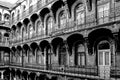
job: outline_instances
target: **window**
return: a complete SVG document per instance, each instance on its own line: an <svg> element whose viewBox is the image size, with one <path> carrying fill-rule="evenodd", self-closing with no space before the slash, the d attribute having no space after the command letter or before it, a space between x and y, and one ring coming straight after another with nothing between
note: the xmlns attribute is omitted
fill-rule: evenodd
<svg viewBox="0 0 120 80"><path fill-rule="evenodd" d="M39 20L37 24L38 31L38 35L41 35L42 33L42 27L43 27L41 22Z"/></svg>
<svg viewBox="0 0 120 80"><path fill-rule="evenodd" d="M67 16L65 12L66 11L62 11L59 16L60 24L59 28L65 28L66 26Z"/></svg>
<svg viewBox="0 0 120 80"><path fill-rule="evenodd" d="M76 18L76 20L78 25L83 24L84 24L85 20L85 12L83 4L79 4L76 8L76 14L75 12Z"/></svg>
<svg viewBox="0 0 120 80"><path fill-rule="evenodd" d="M75 47L77 48L76 51L75 55L76 53L75 57L76 61L75 64L79 66L84 66L85 64L85 49L83 44L79 44Z"/></svg>
<svg viewBox="0 0 120 80"><path fill-rule="evenodd" d="M4 16L5 21L8 21L9 19L9 14L5 13Z"/></svg>
<svg viewBox="0 0 120 80"><path fill-rule="evenodd" d="M66 49L65 45L64 45L60 47L59 52L59 64L62 65L66 65L67 55Z"/></svg>
<svg viewBox="0 0 120 80"><path fill-rule="evenodd" d="M9 62L9 54L8 53L4 53L4 60L5 62Z"/></svg>
<svg viewBox="0 0 120 80"><path fill-rule="evenodd" d="M33 54L31 50L29 50L29 63L31 63L32 65L33 61Z"/></svg>
<svg viewBox="0 0 120 80"><path fill-rule="evenodd" d="M52 32L53 22L53 21L52 17L49 17L47 21L47 34L50 34Z"/></svg>
<svg viewBox="0 0 120 80"><path fill-rule="evenodd" d="M37 63L40 64L42 63L42 52L39 50L37 50Z"/></svg>
<svg viewBox="0 0 120 80"><path fill-rule="evenodd" d="M105 23L108 22L109 18L109 3L106 4L102 5L99 5L98 8L98 20L99 24Z"/></svg>
<svg viewBox="0 0 120 80"><path fill-rule="evenodd" d="M52 55L53 55L51 48L48 48L48 64L52 64L52 57L53 59Z"/></svg>
<svg viewBox="0 0 120 80"><path fill-rule="evenodd" d="M33 28L31 24L29 27L30 32L29 37L32 38L33 34Z"/></svg>
<svg viewBox="0 0 120 80"><path fill-rule="evenodd" d="M87 5L88 11L91 11L92 9L92 0L87 0Z"/></svg>

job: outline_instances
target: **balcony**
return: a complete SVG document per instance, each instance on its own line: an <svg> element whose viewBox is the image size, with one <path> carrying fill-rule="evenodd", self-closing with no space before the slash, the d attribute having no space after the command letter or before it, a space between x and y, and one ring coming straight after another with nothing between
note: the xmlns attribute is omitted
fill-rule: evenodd
<svg viewBox="0 0 120 80"><path fill-rule="evenodd" d="M7 42L3 41L0 41L0 46L7 47L9 46L9 42L5 41Z"/></svg>
<svg viewBox="0 0 120 80"><path fill-rule="evenodd" d="M21 12L20 16L21 16L19 21L23 19L24 19L33 13L34 13L40 10L41 8L42 10L42 6L43 7L54 1L57 1L55 0L51 0L48 2L47 2L44 0L37 0L39 1L35 4L31 6L27 9L25 11ZM17 15L16 17L15 15L14 20L12 20L11 25L14 24L16 24L18 22L17 19Z"/></svg>
<svg viewBox="0 0 120 80"><path fill-rule="evenodd" d="M29 68L29 70L33 70L33 69L37 71L47 72L57 74L74 75L72 76L77 75L82 77L83 75L83 77L98 76L98 70L97 66L92 66L94 67L90 66L79 67L73 66L61 66L57 65L59 66L55 65L56 66L50 65L47 66L45 65L38 64L34 63L36 64L31 63L33 64L29 63L25 63L22 67L21 64L11 63L10 67L11 65L11 67L15 67L27 69Z"/></svg>
<svg viewBox="0 0 120 80"><path fill-rule="evenodd" d="M59 72L61 72L69 74L77 74L88 75L92 75L97 76L98 75L98 71L97 66L92 67L90 66L79 67L73 66L57 66L49 65L48 70Z"/></svg>
<svg viewBox="0 0 120 80"><path fill-rule="evenodd" d="M111 68L111 76L110 74L111 77L120 78L120 67L114 67L116 66L112 67Z"/></svg>

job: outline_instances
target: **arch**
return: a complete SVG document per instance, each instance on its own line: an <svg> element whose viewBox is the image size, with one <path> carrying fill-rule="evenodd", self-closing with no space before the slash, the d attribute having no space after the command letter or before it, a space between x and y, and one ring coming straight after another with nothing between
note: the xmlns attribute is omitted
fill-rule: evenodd
<svg viewBox="0 0 120 80"><path fill-rule="evenodd" d="M44 27L42 25L42 21L39 19L37 19L35 23L36 33L37 35L41 35L42 29L40 28Z"/></svg>
<svg viewBox="0 0 120 80"><path fill-rule="evenodd" d="M32 14L32 16L30 18L31 21L35 23L35 22L39 17L37 13L36 13Z"/></svg>
<svg viewBox="0 0 120 80"><path fill-rule="evenodd" d="M74 45L75 42L80 41L83 43L84 41L83 35L82 35L78 33L75 33L67 37L67 41L69 48L70 53L72 53L72 49Z"/></svg>
<svg viewBox="0 0 120 80"><path fill-rule="evenodd" d="M71 9L70 11L73 18L74 18L74 11L77 5L82 4L83 4L85 3L81 0L77 0L72 4Z"/></svg>
<svg viewBox="0 0 120 80"><path fill-rule="evenodd" d="M78 0L70 0L72 1L68 0L67 0L68 8L69 8L70 16L71 18L71 11L72 5Z"/></svg>
<svg viewBox="0 0 120 80"><path fill-rule="evenodd" d="M85 20L85 9L84 4L79 3L79 4L76 5L74 11L73 10L74 14L73 18L76 22L77 20L77 25L79 25L84 24Z"/></svg>
<svg viewBox="0 0 120 80"><path fill-rule="evenodd" d="M46 23L44 23L46 27L46 33L47 35L51 34L53 28L54 22L54 20L51 14L47 14L44 21Z"/></svg>
<svg viewBox="0 0 120 80"><path fill-rule="evenodd" d="M33 29L36 30L37 30L35 26L36 21L39 17L37 13L34 13L30 18L31 22L32 20L33 25Z"/></svg>
<svg viewBox="0 0 120 80"><path fill-rule="evenodd" d="M16 50L16 46L15 48L14 46L10 49L15 52Z"/></svg>
<svg viewBox="0 0 120 80"><path fill-rule="evenodd" d="M39 44L40 47L42 52L44 52L45 46L46 48L48 44L49 46L49 42L46 40L42 40Z"/></svg>
<svg viewBox="0 0 120 80"><path fill-rule="evenodd" d="M16 30L16 26L14 25L10 28L14 31Z"/></svg>
<svg viewBox="0 0 120 80"><path fill-rule="evenodd" d="M39 47L37 43L36 42L32 42L30 45L30 47L32 50L35 56L35 52L38 47Z"/></svg>
<svg viewBox="0 0 120 80"><path fill-rule="evenodd" d="M18 22L17 25L17 26L21 31L22 23L23 22Z"/></svg>
<svg viewBox="0 0 120 80"><path fill-rule="evenodd" d="M36 73L29 73L31 74L27 77L31 78L31 80L35 80L34 79L36 75Z"/></svg>
<svg viewBox="0 0 120 80"><path fill-rule="evenodd" d="M57 38L54 38L51 42L53 49L53 50L56 55L57 51L57 48L59 44L63 42L63 38L59 37L55 37Z"/></svg>
<svg viewBox="0 0 120 80"><path fill-rule="evenodd" d="M26 18L23 20L23 24L26 29L27 32L28 30L27 31L28 28L27 27L30 21L28 18Z"/></svg>
<svg viewBox="0 0 120 80"><path fill-rule="evenodd" d="M7 22L10 18L10 15L7 13L4 14L4 18Z"/></svg>
<svg viewBox="0 0 120 80"><path fill-rule="evenodd" d="M18 22L17 25L18 32L21 37L21 35L22 31L21 33L22 23L20 22Z"/></svg>
<svg viewBox="0 0 120 80"><path fill-rule="evenodd" d="M22 75L24 78L26 80L28 79L28 72L27 71L23 71L22 74Z"/></svg>
<svg viewBox="0 0 120 80"><path fill-rule="evenodd" d="M33 37L35 33L33 32L35 31L33 27L33 24L30 22L27 27L28 33L29 38L32 38Z"/></svg>
<svg viewBox="0 0 120 80"><path fill-rule="evenodd" d="M3 71L4 79L8 80L9 78L10 80L10 69L8 68L6 69L5 69L4 73Z"/></svg>
<svg viewBox="0 0 120 80"><path fill-rule="evenodd" d="M10 34L11 33L6 32L5 34L4 32L4 37L5 37L9 38ZM1 36L1 32L0 34Z"/></svg>
<svg viewBox="0 0 120 80"><path fill-rule="evenodd" d="M46 7L47 8L43 8L40 12L39 14L41 18L42 22L44 22L45 15L49 13L50 13L50 9Z"/></svg>
<svg viewBox="0 0 120 80"><path fill-rule="evenodd" d="M22 50L22 46L19 46L18 44L17 48L20 52Z"/></svg>
<svg viewBox="0 0 120 80"><path fill-rule="evenodd" d="M79 40L75 42L74 45L74 49L75 57L74 55L75 59L74 58L75 61L75 65L80 66L85 66L86 64L86 58L85 47L84 43L80 40Z"/></svg>
<svg viewBox="0 0 120 80"><path fill-rule="evenodd" d="M43 56L44 55L39 46L36 50L36 62L39 64L44 64L44 63L43 59L44 61Z"/></svg>
<svg viewBox="0 0 120 80"><path fill-rule="evenodd" d="M18 70L20 69L16 70L16 74L20 80L22 74L20 70Z"/></svg>
<svg viewBox="0 0 120 80"><path fill-rule="evenodd" d="M60 27L65 28L66 26L67 20L68 16L67 18L67 13L66 13L64 8L61 8L57 11L56 16L56 21L57 21L59 25L58 28L62 28Z"/></svg>
<svg viewBox="0 0 120 80"><path fill-rule="evenodd" d="M23 47L24 52L25 50L26 55L29 55L27 53L30 48L28 44L24 44Z"/></svg>
<svg viewBox="0 0 120 80"><path fill-rule="evenodd" d="M91 53L95 50L91 47L94 47L99 41L103 39L110 40L110 38L113 39L113 35L111 30L104 28L99 28L101 29L97 29L91 32L91 34L90 32L88 36L89 44L89 53Z"/></svg>
<svg viewBox="0 0 120 80"><path fill-rule="evenodd" d="M53 13L55 20L56 22L56 14L59 8L60 8L65 5L63 1L61 0L57 1L51 6L51 9Z"/></svg>

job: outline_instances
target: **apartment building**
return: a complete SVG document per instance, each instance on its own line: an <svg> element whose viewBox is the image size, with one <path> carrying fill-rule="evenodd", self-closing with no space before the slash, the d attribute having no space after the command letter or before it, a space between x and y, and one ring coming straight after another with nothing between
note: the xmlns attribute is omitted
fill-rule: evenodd
<svg viewBox="0 0 120 80"><path fill-rule="evenodd" d="M119 33L120 27L120 0L19 0L13 7L9 9L10 16L9 21L8 31L5 32L8 33L7 41L8 45L4 49L0 48L1 49L1 54L0 58L2 63L0 67L1 75L1 79L10 80L120 80L120 31Z"/></svg>

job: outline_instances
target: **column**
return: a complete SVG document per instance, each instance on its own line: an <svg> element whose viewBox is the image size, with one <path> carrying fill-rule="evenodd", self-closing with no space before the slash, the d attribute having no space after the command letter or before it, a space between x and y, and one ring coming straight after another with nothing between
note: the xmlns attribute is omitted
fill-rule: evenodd
<svg viewBox="0 0 120 80"><path fill-rule="evenodd" d="M88 43L88 38L85 38L85 43L84 41L85 49L85 55L86 53L85 58L86 62L85 60L85 65L87 65L88 61L87 63L88 55L88 45L89 41Z"/></svg>
<svg viewBox="0 0 120 80"><path fill-rule="evenodd" d="M119 37L118 33L114 33L113 35L114 37L114 41L112 43L112 54L111 59L113 59L112 62L111 66L112 65L113 66L117 66L117 61L118 63L117 58L118 58L120 57L116 54L119 53L120 53L120 48Z"/></svg>
<svg viewBox="0 0 120 80"><path fill-rule="evenodd" d="M3 76L4 71L1 71L1 79L4 79L4 74Z"/></svg>

